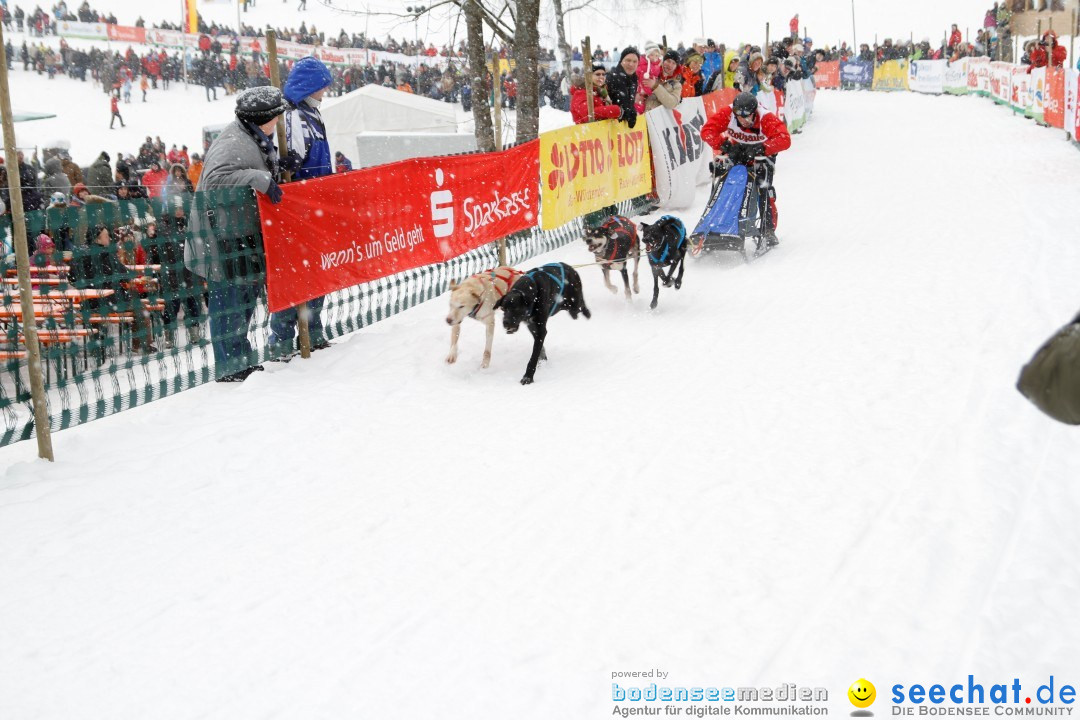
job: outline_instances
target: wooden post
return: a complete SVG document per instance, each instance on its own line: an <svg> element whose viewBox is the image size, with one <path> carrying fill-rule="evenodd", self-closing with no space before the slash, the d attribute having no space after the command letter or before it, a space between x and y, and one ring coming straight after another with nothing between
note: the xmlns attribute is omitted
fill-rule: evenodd
<svg viewBox="0 0 1080 720"><path fill-rule="evenodd" d="M0 27L0 114L2 118L5 153L11 206L13 239L16 257L23 331L28 360L27 365L30 383L39 458L54 461L51 439L51 430L44 385L37 331L37 320L34 310L29 273L29 255L25 219L9 90L5 40Z"/></svg>
<svg viewBox="0 0 1080 720"><path fill-rule="evenodd" d="M500 61L498 52L492 47L493 104L495 149L497 153L503 149L502 134L502 120L501 101L502 103ZM506 264L506 241L504 237L497 241L497 263L500 267Z"/></svg>
<svg viewBox="0 0 1080 720"><path fill-rule="evenodd" d="M766 32L765 45L763 49L763 56L767 59L770 55L770 24L768 21L766 24Z"/></svg>
<svg viewBox="0 0 1080 720"><path fill-rule="evenodd" d="M1077 12L1075 8L1072 12L1072 17L1070 37L1070 47L1069 58L1067 62L1072 65L1075 57L1074 53L1075 45L1075 39L1077 24Z"/></svg>
<svg viewBox="0 0 1080 720"><path fill-rule="evenodd" d="M583 73L585 82L588 119L589 123L595 121L595 116L592 75L591 69L592 65L591 48L591 39L589 35L584 38L584 61Z"/></svg>
<svg viewBox="0 0 1080 720"><path fill-rule="evenodd" d="M300 351L301 357L305 359L310 358L311 352L311 343L307 303L296 306ZM280 89L281 85L279 64L277 55L276 32L269 28L266 33L267 43L267 51L269 55L270 79L273 86ZM279 155L285 156L288 152L287 139L284 121L284 114L277 121L276 132ZM283 179L286 183L291 180L291 173L283 173Z"/></svg>
<svg viewBox="0 0 1080 720"><path fill-rule="evenodd" d="M502 137L502 118L501 103L502 99L501 90L501 71L498 52L492 49L493 104L495 150L500 152L503 148Z"/></svg>

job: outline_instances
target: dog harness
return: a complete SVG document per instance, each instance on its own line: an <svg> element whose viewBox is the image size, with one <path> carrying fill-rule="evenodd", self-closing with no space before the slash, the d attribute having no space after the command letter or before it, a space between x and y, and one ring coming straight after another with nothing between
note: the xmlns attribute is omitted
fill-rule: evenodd
<svg viewBox="0 0 1080 720"><path fill-rule="evenodd" d="M492 281L491 289L495 291L497 298L502 298L512 287L514 283L523 273L512 268L507 268L508 276L499 275L494 268L478 274L488 273ZM484 296L481 295L480 300L474 308L467 316L471 318L476 319L478 313L484 302ZM496 280L502 280L506 285L506 291L501 293L498 290L494 282Z"/></svg>
<svg viewBox="0 0 1080 720"><path fill-rule="evenodd" d="M566 270L564 265L560 263L553 263L531 270L523 274L536 284L533 274L540 273L545 274L553 280L558 286L558 296L562 298L566 283ZM552 306L549 317L553 316L559 307L561 303L555 302ZM558 278L548 268L556 268L560 274Z"/></svg>
<svg viewBox="0 0 1080 720"><path fill-rule="evenodd" d="M665 239L661 248L650 249L649 254L649 259L653 264L662 265L668 261L672 248L665 235ZM670 224L674 222L675 226L679 233L679 239L675 246L675 250L680 248L686 243L686 233L685 226L673 216L665 215L660 219L659 224ZM662 255L658 257L653 254L662 248Z"/></svg>
<svg viewBox="0 0 1080 720"><path fill-rule="evenodd" d="M614 262L618 261L620 250L620 240L624 241L627 257L633 244L633 226L627 228L627 222L624 218L617 216L613 216L599 227L607 232L613 231L619 236L615 239L609 237L608 243L605 247L603 253L606 257L607 262Z"/></svg>

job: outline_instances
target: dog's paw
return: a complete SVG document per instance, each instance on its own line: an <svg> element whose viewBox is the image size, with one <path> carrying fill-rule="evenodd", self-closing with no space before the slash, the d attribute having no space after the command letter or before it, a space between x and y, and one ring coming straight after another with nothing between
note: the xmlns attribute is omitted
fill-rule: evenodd
<svg viewBox="0 0 1080 720"><path fill-rule="evenodd" d="M490 364L490 353L485 353L481 365L481 369L487 369Z"/></svg>
<svg viewBox="0 0 1080 720"><path fill-rule="evenodd" d="M454 364L457 359L457 352L451 352L446 358L446 364Z"/></svg>
<svg viewBox="0 0 1080 720"><path fill-rule="evenodd" d="M655 300L650 303L650 309L656 309L657 305L658 305L658 301Z"/></svg>
<svg viewBox="0 0 1080 720"><path fill-rule="evenodd" d="M682 285L682 281L677 281L674 283L674 287L677 291L678 290L680 289Z"/></svg>
<svg viewBox="0 0 1080 720"><path fill-rule="evenodd" d="M618 290L616 286L612 285L607 285L606 287L614 294L618 294Z"/></svg>
<svg viewBox="0 0 1080 720"><path fill-rule="evenodd" d="M533 383L533 378L530 376L526 376L521 379L520 383L523 385L528 385Z"/></svg>

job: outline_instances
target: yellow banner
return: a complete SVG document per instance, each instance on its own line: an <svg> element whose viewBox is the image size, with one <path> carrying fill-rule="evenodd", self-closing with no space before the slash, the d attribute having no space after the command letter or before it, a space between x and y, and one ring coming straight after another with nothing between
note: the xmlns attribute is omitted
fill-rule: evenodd
<svg viewBox="0 0 1080 720"><path fill-rule="evenodd" d="M909 69L907 60L890 60L875 66L872 90L877 91L887 91L908 90Z"/></svg>
<svg viewBox="0 0 1080 720"><path fill-rule="evenodd" d="M541 228L547 230L557 228L585 214L652 191L651 157L645 118L639 117L633 130L621 122L610 120L583 124L540 134L541 190Z"/></svg>
<svg viewBox="0 0 1080 720"><path fill-rule="evenodd" d="M198 23L198 15L196 7L196 0L186 0L185 5L186 28L186 32L196 34L199 32Z"/></svg>

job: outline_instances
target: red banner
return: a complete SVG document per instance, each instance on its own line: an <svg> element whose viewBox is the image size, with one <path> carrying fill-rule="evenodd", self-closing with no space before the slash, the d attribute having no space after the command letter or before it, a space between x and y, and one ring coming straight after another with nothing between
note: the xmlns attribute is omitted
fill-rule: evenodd
<svg viewBox="0 0 1080 720"><path fill-rule="evenodd" d="M281 186L285 199L275 206L261 194L257 194L267 262L268 306L276 312L334 291L429 264L442 262L518 231L534 227L538 222L539 140L498 153L415 159Z"/></svg>
<svg viewBox="0 0 1080 720"><path fill-rule="evenodd" d="M711 118L723 108L731 106L738 92L731 88L726 88L703 95L702 97L705 107L706 117Z"/></svg>
<svg viewBox="0 0 1080 720"><path fill-rule="evenodd" d="M838 89L840 86L840 65L839 61L817 62L814 74L814 80L816 89Z"/></svg>
<svg viewBox="0 0 1080 720"><path fill-rule="evenodd" d="M1065 70L1048 67L1046 73L1046 91L1044 103L1044 119L1047 124L1053 127L1064 129L1065 125Z"/></svg>
<svg viewBox="0 0 1080 720"><path fill-rule="evenodd" d="M107 27L107 33L110 41L125 42L140 44L146 44L146 32L145 28L122 26L110 24Z"/></svg>

